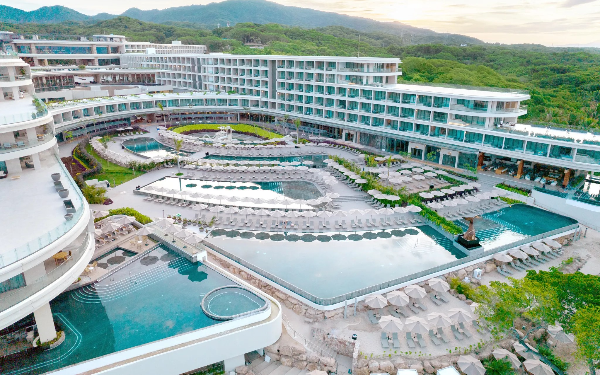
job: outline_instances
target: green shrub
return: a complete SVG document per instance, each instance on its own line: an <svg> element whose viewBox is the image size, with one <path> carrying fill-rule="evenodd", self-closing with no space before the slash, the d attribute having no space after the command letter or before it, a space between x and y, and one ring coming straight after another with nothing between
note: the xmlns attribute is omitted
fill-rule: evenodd
<svg viewBox="0 0 600 375"><path fill-rule="evenodd" d="M85 185L82 190L83 195L89 204L103 204L106 199L105 195L106 189L104 188L92 186Z"/></svg>
<svg viewBox="0 0 600 375"><path fill-rule="evenodd" d="M445 170L445 172L446 172L455 176L456 176L472 181L478 181L478 177L459 173L452 170Z"/></svg>
<svg viewBox="0 0 600 375"><path fill-rule="evenodd" d="M531 194L531 190L512 186L508 185L504 183L500 183L495 186L497 187L514 193L525 196L529 196Z"/></svg>
<svg viewBox="0 0 600 375"><path fill-rule="evenodd" d="M493 358L491 359L483 360L482 363L486 370L486 374L491 375L507 375L516 374L512 367L512 364L506 359L502 359L498 360Z"/></svg>
<svg viewBox="0 0 600 375"><path fill-rule="evenodd" d="M128 207L123 207L125 208L111 209L109 211L109 215L94 220L98 221L110 216L117 215L124 215L131 216L135 217L136 221L142 224L147 224L152 222L151 218L142 214L136 210Z"/></svg>
<svg viewBox="0 0 600 375"><path fill-rule="evenodd" d="M475 289L469 284L457 278L454 278L450 280L449 284L451 288L457 291L457 293L465 295L466 298L475 301L476 299L476 289Z"/></svg>
<svg viewBox="0 0 600 375"><path fill-rule="evenodd" d="M506 197L499 197L497 198L511 205L516 204L524 204L524 202L514 199L513 199Z"/></svg>
<svg viewBox="0 0 600 375"><path fill-rule="evenodd" d="M231 124L230 126L234 132L242 133L245 134L254 135L264 139L271 139L282 138L282 135L255 126L244 124ZM220 127L225 126L222 124L197 124L193 125L189 125L172 128L170 129L177 133L197 132L206 130L213 131L218 131Z"/></svg>
<svg viewBox="0 0 600 375"><path fill-rule="evenodd" d="M562 371L565 372L568 368L570 364L557 357L548 346L544 345L539 345L537 348L540 354L547 358L550 362Z"/></svg>

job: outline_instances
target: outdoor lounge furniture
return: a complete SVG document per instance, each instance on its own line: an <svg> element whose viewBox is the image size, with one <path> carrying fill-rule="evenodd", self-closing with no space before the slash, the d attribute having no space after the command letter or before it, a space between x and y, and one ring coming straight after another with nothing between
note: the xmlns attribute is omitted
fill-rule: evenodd
<svg viewBox="0 0 600 375"><path fill-rule="evenodd" d="M393 333L392 334L392 338L393 348L395 349L399 349L400 347L400 343L398 338L398 334L399 333L395 332Z"/></svg>
<svg viewBox="0 0 600 375"><path fill-rule="evenodd" d="M389 343L387 335L385 332L381 332L381 345L383 349L389 349Z"/></svg>
<svg viewBox="0 0 600 375"><path fill-rule="evenodd" d="M431 298L432 302L438 306L442 305L442 302L435 297L434 295L430 295L430 300Z"/></svg>
<svg viewBox="0 0 600 375"><path fill-rule="evenodd" d="M461 333L458 330L455 325L451 325L451 329L456 339L460 341L461 339L462 341L463 337Z"/></svg>
<svg viewBox="0 0 600 375"><path fill-rule="evenodd" d="M438 299L446 303L450 302L449 301L449 300L444 293L439 293L435 295Z"/></svg>
<svg viewBox="0 0 600 375"><path fill-rule="evenodd" d="M434 345L438 346L442 343L440 341L433 331L434 330L429 330L429 336L432 341L433 341Z"/></svg>
<svg viewBox="0 0 600 375"><path fill-rule="evenodd" d="M437 330L439 337L445 342L443 343L448 343L449 341L446 337L442 328L440 327L439 326Z"/></svg>
<svg viewBox="0 0 600 375"><path fill-rule="evenodd" d="M426 344L424 339L420 333L417 333L417 339L420 347L425 348L426 346Z"/></svg>
<svg viewBox="0 0 600 375"><path fill-rule="evenodd" d="M472 336L472 335L465 327L463 322L461 322L460 321L459 326L462 331L467 338L471 338Z"/></svg>
<svg viewBox="0 0 600 375"><path fill-rule="evenodd" d="M408 332L406 332L406 338L407 344L410 349L416 348L415 342L414 341L410 333Z"/></svg>
<svg viewBox="0 0 600 375"><path fill-rule="evenodd" d="M388 306L388 311L390 314L391 315L397 318L401 318L401 314L392 307L394 306Z"/></svg>
<svg viewBox="0 0 600 375"><path fill-rule="evenodd" d="M504 265L502 265L498 267L499 270L500 268L503 272L509 274L507 275L512 275L512 271L511 273L509 270L508 271Z"/></svg>
<svg viewBox="0 0 600 375"><path fill-rule="evenodd" d="M367 315L369 319L369 320L372 324L376 324L378 323L378 319L376 317L374 312L370 310L368 312L367 310Z"/></svg>
<svg viewBox="0 0 600 375"><path fill-rule="evenodd" d="M512 275L508 273L503 270L502 268L498 267L497 269L496 267L496 271L503 276L508 277L509 277Z"/></svg>
<svg viewBox="0 0 600 375"><path fill-rule="evenodd" d="M418 301L415 301L414 304L418 307L424 311L428 310L427 309L427 307L423 304Z"/></svg>
<svg viewBox="0 0 600 375"><path fill-rule="evenodd" d="M415 314L419 314L420 312L421 311L417 309L414 305L410 304L408 304L409 309Z"/></svg>

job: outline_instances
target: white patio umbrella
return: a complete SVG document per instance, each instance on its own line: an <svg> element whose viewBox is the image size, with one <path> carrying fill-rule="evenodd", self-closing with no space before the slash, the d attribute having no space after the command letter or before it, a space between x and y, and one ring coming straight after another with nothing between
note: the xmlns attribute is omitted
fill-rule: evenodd
<svg viewBox="0 0 600 375"><path fill-rule="evenodd" d="M457 192L461 192L465 190L465 188L461 186L455 186L450 188L452 190L453 190Z"/></svg>
<svg viewBox="0 0 600 375"><path fill-rule="evenodd" d="M474 196L468 196L464 198L466 199L465 200L472 202L479 202L480 200L480 199Z"/></svg>
<svg viewBox="0 0 600 375"><path fill-rule="evenodd" d="M516 249L513 249L508 252L511 257L522 259L527 259L529 256L527 254L520 250Z"/></svg>
<svg viewBox="0 0 600 375"><path fill-rule="evenodd" d="M469 203L468 201L462 198L457 198L453 200L457 205L464 205Z"/></svg>
<svg viewBox="0 0 600 375"><path fill-rule="evenodd" d="M104 232L100 229L95 229L94 232L96 237L101 236L103 233Z"/></svg>
<svg viewBox="0 0 600 375"><path fill-rule="evenodd" d="M443 188L445 189L441 189L440 191L446 194L454 194L457 192L451 189Z"/></svg>
<svg viewBox="0 0 600 375"><path fill-rule="evenodd" d="M421 208L414 205L410 205L405 208L410 212L417 213L421 212L422 209Z"/></svg>
<svg viewBox="0 0 600 375"><path fill-rule="evenodd" d="M538 251L530 246L524 246L526 245L522 246L518 249L529 255L536 256L540 254Z"/></svg>
<svg viewBox="0 0 600 375"><path fill-rule="evenodd" d="M412 316L408 318L407 318L405 322L405 328L409 331L416 334L427 334L429 331L429 326L428 322L424 319L416 316Z"/></svg>
<svg viewBox="0 0 600 375"><path fill-rule="evenodd" d="M434 312L436 313L431 313L427 315L427 319L429 323L430 324L435 327L448 327L452 325L453 323L451 319L445 314L444 313Z"/></svg>
<svg viewBox="0 0 600 375"><path fill-rule="evenodd" d="M355 183L359 184L363 184L368 182L366 181L368 180L364 179L360 178L362 179L357 179L356 178Z"/></svg>
<svg viewBox="0 0 600 375"><path fill-rule="evenodd" d="M521 367L521 363L517 356L513 353L507 350L502 348L497 348L499 349L495 349L492 353L494 357L498 360L503 359L505 358L509 360L515 370L520 368Z"/></svg>
<svg viewBox="0 0 600 375"><path fill-rule="evenodd" d="M512 261L514 259L508 255L504 253L498 253L494 255L494 259L500 262L504 263L508 263Z"/></svg>
<svg viewBox="0 0 600 375"><path fill-rule="evenodd" d="M425 171L421 168L413 168L412 171L417 173L421 173Z"/></svg>
<svg viewBox="0 0 600 375"><path fill-rule="evenodd" d="M135 221L135 218L129 216L125 216L113 221L113 222L120 225L125 225L129 224L134 221Z"/></svg>
<svg viewBox="0 0 600 375"><path fill-rule="evenodd" d="M542 240L543 242L544 243L554 249L559 249L563 246L555 240L548 238Z"/></svg>
<svg viewBox="0 0 600 375"><path fill-rule="evenodd" d="M431 208L436 209L440 209L444 207L444 205L440 203L436 202L432 202L428 204L427 205Z"/></svg>
<svg viewBox="0 0 600 375"><path fill-rule="evenodd" d="M190 236L185 238L184 241L191 244L196 244L202 242L203 238L196 234L194 234Z"/></svg>
<svg viewBox="0 0 600 375"><path fill-rule="evenodd" d="M409 302L409 296L407 296L404 292L400 291L392 291L386 295L386 297L389 303L396 306L404 306L408 304Z"/></svg>
<svg viewBox="0 0 600 375"><path fill-rule="evenodd" d="M485 375L486 370L482 364L479 360L469 355L460 356L457 363L462 372L468 375Z"/></svg>
<svg viewBox="0 0 600 375"><path fill-rule="evenodd" d="M525 368L530 374L535 375L554 375L554 372L551 367L540 361L536 359L527 359L523 364Z"/></svg>
<svg viewBox="0 0 600 375"><path fill-rule="evenodd" d="M532 247L537 250L543 252L550 252L553 250L542 242L535 242L531 244Z"/></svg>
<svg viewBox="0 0 600 375"><path fill-rule="evenodd" d="M426 178L425 176L419 175L415 175L417 176L413 176L413 179L420 181L425 180Z"/></svg>
<svg viewBox="0 0 600 375"><path fill-rule="evenodd" d="M436 173L432 172L428 172L424 173L425 176L430 177L436 177L437 175Z"/></svg>
<svg viewBox="0 0 600 375"><path fill-rule="evenodd" d="M174 219L170 218L162 218L155 220L155 222L154 223L160 227L164 228L165 227L169 225L174 223Z"/></svg>
<svg viewBox="0 0 600 375"><path fill-rule="evenodd" d="M365 297L365 304L372 308L382 308L388 305L387 301L388 302L386 298L379 294L375 294Z"/></svg>
<svg viewBox="0 0 600 375"><path fill-rule="evenodd" d="M264 209L259 209L254 212L255 215L259 215L263 216L270 215L271 211Z"/></svg>
<svg viewBox="0 0 600 375"><path fill-rule="evenodd" d="M438 197L442 197L446 195L446 194L440 191L432 191L431 194Z"/></svg>
<svg viewBox="0 0 600 375"><path fill-rule="evenodd" d="M102 227L102 231L103 229L104 233L111 232L117 230L121 227L121 225L111 222L109 222Z"/></svg>
<svg viewBox="0 0 600 375"><path fill-rule="evenodd" d="M334 215L334 213L329 211L321 211L316 215L319 217L326 218L330 217Z"/></svg>
<svg viewBox="0 0 600 375"><path fill-rule="evenodd" d="M285 216L285 212L280 210L276 210L271 212L271 216L276 217L281 217Z"/></svg>
<svg viewBox="0 0 600 375"><path fill-rule="evenodd" d="M469 305L471 312L475 312L477 308L479 305L479 303L474 302Z"/></svg>
<svg viewBox="0 0 600 375"><path fill-rule="evenodd" d="M547 329L550 335L551 336L556 340L562 343L570 343L574 342L574 337L570 334L566 334L561 326L554 326L550 325Z"/></svg>
<svg viewBox="0 0 600 375"><path fill-rule="evenodd" d="M109 215L109 213L108 211L100 210L94 212L94 218L101 218Z"/></svg>
<svg viewBox="0 0 600 375"><path fill-rule="evenodd" d="M523 345L517 341L516 340L513 344L513 348L515 349L515 352L525 359L537 359L537 357L534 353L533 351L529 350Z"/></svg>
<svg viewBox="0 0 600 375"><path fill-rule="evenodd" d="M449 290L450 288L449 284L445 281L441 279L437 278L433 278L428 280L428 285L434 290L440 292L445 292Z"/></svg>
<svg viewBox="0 0 600 375"><path fill-rule="evenodd" d="M285 217L298 217L299 215L300 214L296 211L289 211L285 213Z"/></svg>
<svg viewBox="0 0 600 375"><path fill-rule="evenodd" d="M381 328L384 332L401 332L403 329L404 325L400 319L393 316L387 315L381 317L378 323Z"/></svg>
<svg viewBox="0 0 600 375"><path fill-rule="evenodd" d="M454 308L449 310L448 309L450 319L457 323L464 323L471 322L473 319L471 313L470 313L465 310L461 308Z"/></svg>
<svg viewBox="0 0 600 375"><path fill-rule="evenodd" d="M188 230L182 230L175 233L173 234L177 237L181 238L185 238L190 236L194 234L195 233Z"/></svg>
<svg viewBox="0 0 600 375"><path fill-rule="evenodd" d="M453 207L457 206L457 204L455 200L445 200L447 201L442 201L442 203L444 206Z"/></svg>
<svg viewBox="0 0 600 375"><path fill-rule="evenodd" d="M393 208L394 212L399 213L404 213L408 212L406 208L399 206Z"/></svg>
<svg viewBox="0 0 600 375"><path fill-rule="evenodd" d="M420 299L426 296L427 294L424 288L421 287L417 285L408 285L404 290L404 291L408 296L413 298Z"/></svg>

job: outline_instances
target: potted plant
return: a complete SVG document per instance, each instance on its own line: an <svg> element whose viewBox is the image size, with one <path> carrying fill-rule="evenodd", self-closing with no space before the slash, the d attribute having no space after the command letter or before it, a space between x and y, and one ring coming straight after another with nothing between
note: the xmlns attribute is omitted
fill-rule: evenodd
<svg viewBox="0 0 600 375"><path fill-rule="evenodd" d="M67 198L69 194L69 190L67 189L60 189L62 190L58 190L58 193L61 198Z"/></svg>
<svg viewBox="0 0 600 375"><path fill-rule="evenodd" d="M52 174L51 175L51 176L54 182L55 181L59 181L61 177L61 174L59 173L54 173Z"/></svg>

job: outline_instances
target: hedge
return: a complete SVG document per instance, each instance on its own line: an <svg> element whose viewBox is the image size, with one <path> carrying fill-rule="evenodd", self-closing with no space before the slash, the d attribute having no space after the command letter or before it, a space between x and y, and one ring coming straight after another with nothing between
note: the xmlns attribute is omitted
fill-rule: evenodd
<svg viewBox="0 0 600 375"><path fill-rule="evenodd" d="M512 186L508 185L504 183L500 183L494 186L514 193L525 196L529 196L531 194L531 190L526 189Z"/></svg>
<svg viewBox="0 0 600 375"><path fill-rule="evenodd" d="M85 162L84 166L92 166L89 168L77 175L76 174L76 179L79 186L83 188L85 186L84 182L86 177L92 175L102 173L102 167L100 163L91 155L87 152L86 147L90 140L86 138L79 142L72 152L74 158Z"/></svg>
<svg viewBox="0 0 600 375"><path fill-rule="evenodd" d="M472 181L478 181L478 177L459 173L452 170L443 170L446 172L455 176L459 177Z"/></svg>

